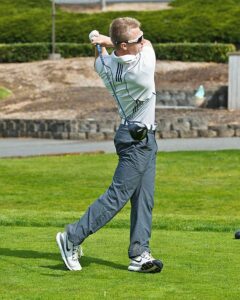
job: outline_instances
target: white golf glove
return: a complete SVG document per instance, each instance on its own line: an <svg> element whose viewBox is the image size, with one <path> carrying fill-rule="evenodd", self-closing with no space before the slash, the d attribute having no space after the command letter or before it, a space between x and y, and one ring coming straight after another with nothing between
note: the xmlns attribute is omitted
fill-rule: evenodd
<svg viewBox="0 0 240 300"><path fill-rule="evenodd" d="M90 32L89 35L89 39L92 43L94 37L98 37L100 35L98 31L96 30L94 30Z"/></svg>

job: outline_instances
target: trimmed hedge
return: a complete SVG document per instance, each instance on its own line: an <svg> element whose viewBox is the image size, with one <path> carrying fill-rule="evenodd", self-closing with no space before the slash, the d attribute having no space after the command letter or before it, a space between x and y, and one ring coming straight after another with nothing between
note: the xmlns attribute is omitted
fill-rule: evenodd
<svg viewBox="0 0 240 300"><path fill-rule="evenodd" d="M88 43L88 34L91 30L96 29L100 30L103 34L108 34L108 28L111 21L115 18L121 16L133 16L141 21L145 37L153 43L188 42L212 43L216 42L221 43L232 43L236 45L240 45L240 0L176 0L171 3L173 9L161 11L140 11L108 12L92 14L76 14L63 11L57 5L56 26L56 41L66 43ZM0 43L16 43L51 42L51 0L0 0Z"/></svg>
<svg viewBox="0 0 240 300"><path fill-rule="evenodd" d="M86 57L93 56L95 52L93 49L93 46L88 43L88 44L67 43L66 43L58 43L56 46L56 51L61 54L61 56L65 58L76 57Z"/></svg>
<svg viewBox="0 0 240 300"><path fill-rule="evenodd" d="M10 63L11 62L27 62L43 60L48 59L49 55L51 52L51 43L24 43L22 44L0 44L0 62ZM93 47L89 44L78 44L74 43L70 44L64 43L56 43L56 52L61 54L62 57L67 58L81 56L81 57L92 56L94 52Z"/></svg>
<svg viewBox="0 0 240 300"><path fill-rule="evenodd" d="M0 62L8 62L6 63L15 62L27 62L41 60L47 59L50 51L50 44L44 43L37 43L29 44L31 43L27 43L25 44L0 44Z"/></svg>
<svg viewBox="0 0 240 300"><path fill-rule="evenodd" d="M162 60L190 61L193 62L211 62L224 63L228 62L228 53L236 51L236 47L232 44L221 44L213 43L215 44L208 43L204 44L198 43L169 43L167 44L154 44L154 47L156 54L157 59Z"/></svg>
<svg viewBox="0 0 240 300"><path fill-rule="evenodd" d="M236 50L235 46L231 44L217 44L183 43L171 43L167 44L153 44L156 54L157 59L162 60L171 60L207 62L214 62L223 63L228 61L228 53ZM51 52L51 43L27 43L25 44L0 44L0 62L27 62L48 59L48 57ZM56 43L56 52L61 54L61 56L65 58L76 57L86 57L95 55L91 44L63 43Z"/></svg>

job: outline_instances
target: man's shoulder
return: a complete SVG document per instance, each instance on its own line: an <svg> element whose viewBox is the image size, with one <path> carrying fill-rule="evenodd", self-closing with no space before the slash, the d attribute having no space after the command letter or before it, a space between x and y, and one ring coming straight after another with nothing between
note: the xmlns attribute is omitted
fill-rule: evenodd
<svg viewBox="0 0 240 300"><path fill-rule="evenodd" d="M101 56L98 56L95 61L95 62L94 66L96 71L98 72L96 73L101 73L103 69L104 66L101 58L99 57ZM108 65L111 64L111 55L104 55L103 58L104 64Z"/></svg>
<svg viewBox="0 0 240 300"><path fill-rule="evenodd" d="M156 57L155 52L152 46L151 45L147 45L145 46L144 46L141 52L141 59L144 64L152 64L156 62Z"/></svg>
<svg viewBox="0 0 240 300"><path fill-rule="evenodd" d="M145 54L145 53L151 55L155 55L155 52L153 47L151 46L153 45L146 45L142 48L142 52Z"/></svg>

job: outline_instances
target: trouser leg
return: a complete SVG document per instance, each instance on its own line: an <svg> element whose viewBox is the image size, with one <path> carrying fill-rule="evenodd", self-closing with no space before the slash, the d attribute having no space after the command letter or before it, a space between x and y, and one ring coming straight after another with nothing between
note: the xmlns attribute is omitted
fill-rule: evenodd
<svg viewBox="0 0 240 300"><path fill-rule="evenodd" d="M142 174L136 167L134 158L135 156L135 145L133 145L128 132L124 131L118 132L115 144L119 158L119 162L114 175L112 183L108 190L92 204L78 222L67 226L67 231L70 242L71 241L76 245L81 244L86 237L95 232L102 227L114 217L127 202L134 192L141 178Z"/></svg>
<svg viewBox="0 0 240 300"><path fill-rule="evenodd" d="M145 251L150 252L149 247L149 241L151 236L152 222L152 211L154 203L154 197L155 175L156 156L154 154L152 158L149 162L148 166L139 183L134 193L131 198L131 221L130 236L129 257L133 257L141 255Z"/></svg>
<svg viewBox="0 0 240 300"><path fill-rule="evenodd" d="M68 225L67 229L69 240L73 242L76 246L77 245L81 244L86 237L95 232L102 227L112 219L122 208L127 202L133 192L138 180L137 175L131 179L131 186L125 183L122 177L115 176L111 185L107 191L92 204L78 222ZM118 174L118 166L116 174Z"/></svg>

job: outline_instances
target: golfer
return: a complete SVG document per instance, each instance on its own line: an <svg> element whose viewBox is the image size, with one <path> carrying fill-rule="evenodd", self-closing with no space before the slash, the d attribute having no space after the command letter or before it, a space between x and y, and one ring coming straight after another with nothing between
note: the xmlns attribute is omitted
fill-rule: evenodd
<svg viewBox="0 0 240 300"><path fill-rule="evenodd" d="M114 140L116 151L119 157L119 161L111 184L105 193L98 198L87 210L80 220L73 224L68 225L65 232L57 234L56 239L63 260L69 270L77 271L82 269L79 260L82 254L81 245L86 238L101 228L107 223L122 209L129 199L131 203L130 242L128 253L130 260L128 271L156 273L161 271L163 265L161 261L153 258L149 245L152 223L152 211L154 203L154 189L157 146L155 138L155 89L154 76L156 59L154 51L150 42L144 39L139 22L135 18L126 17L113 20L110 26L110 37L98 34L91 38L91 44L102 46L102 57L96 52L95 69L109 91L114 96L112 86L121 105L117 103L121 119L121 123L116 133ZM130 135L125 117L129 120L140 122L146 126L148 130L147 136L141 140L136 140ZM114 47L114 51L109 55L106 47Z"/></svg>

